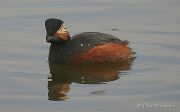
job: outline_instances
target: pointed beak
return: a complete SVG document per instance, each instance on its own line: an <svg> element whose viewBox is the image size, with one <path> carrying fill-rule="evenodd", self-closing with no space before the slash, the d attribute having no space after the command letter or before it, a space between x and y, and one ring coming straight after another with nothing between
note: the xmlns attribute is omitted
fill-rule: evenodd
<svg viewBox="0 0 180 112"><path fill-rule="evenodd" d="M61 41L60 39L54 36L46 36L46 42L51 43Z"/></svg>

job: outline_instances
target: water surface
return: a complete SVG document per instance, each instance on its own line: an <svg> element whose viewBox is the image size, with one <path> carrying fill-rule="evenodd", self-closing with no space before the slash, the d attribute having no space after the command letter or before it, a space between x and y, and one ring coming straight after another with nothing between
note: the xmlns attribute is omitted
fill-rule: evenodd
<svg viewBox="0 0 180 112"><path fill-rule="evenodd" d="M138 0L134 1L120 0L93 0L89 1L77 0L45 0L43 1L39 0L17 1L19 0L9 1L1 1L0 8L0 40L0 89L0 111L5 112L30 112L34 111L41 112L57 112L61 111L68 112L138 112L151 111L158 112L162 111L167 112L176 112L180 111L179 105L180 103L180 79L179 75L180 71L180 18L179 12L180 8L180 0ZM62 72L66 74L71 74L59 78L57 77L53 78L50 74L50 68L47 60L49 48L49 44L45 42L45 34L44 21L51 17L63 19L69 30L72 35L86 31L98 31L112 34L123 40L130 40L130 46L136 53L137 58L130 66L123 69L118 68L112 64L108 73L106 67L98 67L101 69L95 70L92 66L91 72L84 68L71 69L74 67L63 69L63 71L59 71L60 66L54 73ZM59 95L65 94L61 100L50 97L63 88L64 92ZM83 74L89 74L85 77L77 74L83 69ZM168 108L157 108L157 105L171 106ZM105 74L100 77L95 77L91 74ZM97 80L89 80L90 77ZM146 107L151 104L154 107ZM137 108L138 104L142 108ZM105 75L109 73L114 75ZM78 76L73 76L73 74Z"/></svg>

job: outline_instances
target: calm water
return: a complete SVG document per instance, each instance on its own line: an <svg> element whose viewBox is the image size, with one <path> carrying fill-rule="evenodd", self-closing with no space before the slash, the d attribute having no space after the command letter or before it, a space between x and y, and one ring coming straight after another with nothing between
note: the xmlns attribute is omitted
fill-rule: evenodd
<svg viewBox="0 0 180 112"><path fill-rule="evenodd" d="M24 1L12 0L1 0L0 7L0 84L0 111L3 112L121 112L180 112L180 106L180 43L180 0L138 0L129 2L126 0L92 0L88 2L83 0L63 0L59 1L53 0L28 0ZM70 66L66 67L59 65L49 66L47 60L49 48L49 44L45 42L45 34L44 21L51 17L55 17L63 19L72 35L86 31L96 31L109 33L118 37L123 40L130 40L130 45L136 53L137 58L132 65L123 65L119 66L113 65L103 66L105 65L87 66L82 67L78 66L74 67ZM51 74L56 74L50 76L50 67L51 69ZM81 75L86 73L86 77ZM62 73L62 76L57 75ZM100 74L98 76L93 74Z"/></svg>

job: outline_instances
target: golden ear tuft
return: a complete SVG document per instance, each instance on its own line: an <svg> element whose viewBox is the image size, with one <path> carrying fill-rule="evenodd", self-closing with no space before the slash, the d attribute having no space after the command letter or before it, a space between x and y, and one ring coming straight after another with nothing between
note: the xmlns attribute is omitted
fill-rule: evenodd
<svg viewBox="0 0 180 112"><path fill-rule="evenodd" d="M70 40L70 36L69 33L64 25L62 24L58 31L55 33L55 36L64 40L65 41L66 41Z"/></svg>

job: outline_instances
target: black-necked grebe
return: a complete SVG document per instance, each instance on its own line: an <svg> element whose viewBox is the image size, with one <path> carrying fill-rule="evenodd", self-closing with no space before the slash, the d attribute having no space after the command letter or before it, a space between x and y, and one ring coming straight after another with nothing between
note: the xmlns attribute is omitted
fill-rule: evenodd
<svg viewBox="0 0 180 112"><path fill-rule="evenodd" d="M134 58L132 49L127 46L128 42L127 41L123 41L109 34L102 33L96 32L86 32L78 34L72 37L70 37L69 33L65 27L62 20L54 18L51 18L46 20L45 25L47 33L46 36L46 41L50 43L51 43L50 49L49 52L49 59L48 59L50 63L59 64L74 64L95 63L110 63L117 62L115 63L122 62L128 62L133 60Z"/></svg>

